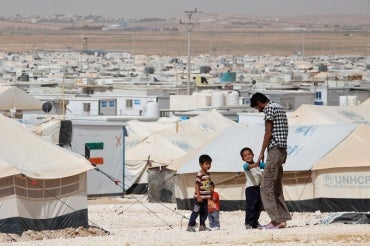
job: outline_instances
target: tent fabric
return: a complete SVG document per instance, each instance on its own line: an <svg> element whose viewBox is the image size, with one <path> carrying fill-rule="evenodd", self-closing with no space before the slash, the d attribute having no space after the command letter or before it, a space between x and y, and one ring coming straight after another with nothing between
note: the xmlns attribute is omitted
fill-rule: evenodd
<svg viewBox="0 0 370 246"><path fill-rule="evenodd" d="M15 86L0 86L0 110L7 110L11 109L22 110L41 110L42 108L42 102L31 95L22 90Z"/></svg>
<svg viewBox="0 0 370 246"><path fill-rule="evenodd" d="M263 140L264 126L257 125L243 128L239 127L231 127L227 128L214 138L211 142L194 152L187 154L188 158L181 158L174 161L174 164L168 165L169 170L174 166L179 166L177 174L190 173L194 173L199 171L198 156L204 153L208 154L213 158L211 172L238 172L242 171L242 161L239 152L243 147L249 147L258 155ZM313 164L325 155L356 128L356 125L326 125L316 126L308 125L306 126L289 126L288 147L288 155L286 163L284 166L284 171L303 171L310 170Z"/></svg>
<svg viewBox="0 0 370 246"><path fill-rule="evenodd" d="M311 105L303 104L297 109L293 112L288 115L288 121L289 125L310 125L333 124L370 124L370 105L366 105L348 106L345 107L341 106L327 106Z"/></svg>
<svg viewBox="0 0 370 246"><path fill-rule="evenodd" d="M0 219L0 232L5 233L15 233L21 235L24 231L33 230L39 231L44 230L55 230L67 228L77 228L81 226L87 228L88 226L88 212L87 208L75 211L71 213L53 218L49 218L41 220L37 219L25 218L19 217L15 217L4 219Z"/></svg>
<svg viewBox="0 0 370 246"><path fill-rule="evenodd" d="M31 230L49 230L62 229L68 227L88 226L87 200L86 183L86 172L70 177L48 180L39 179L33 180L20 175L15 175L3 178L0 178L1 187L0 192L0 232L5 233L16 233L20 234L24 231Z"/></svg>
<svg viewBox="0 0 370 246"><path fill-rule="evenodd" d="M370 107L370 98L366 99L365 101L363 101L361 105L369 105Z"/></svg>
<svg viewBox="0 0 370 246"><path fill-rule="evenodd" d="M172 133L163 133L161 134L157 133L140 140L134 137L127 137L126 141L125 168L125 186L130 187L137 181L139 176L144 174L147 179L146 170L150 167L157 167L170 165L176 159L186 154L194 149L208 139L212 138L215 134L199 133L188 134Z"/></svg>
<svg viewBox="0 0 370 246"><path fill-rule="evenodd" d="M178 122L171 120L165 123L155 122L146 122L128 121L130 135L126 137L125 150L125 187L129 188L139 182L148 182L148 176L146 172L148 167L155 167L172 165L175 160L194 150L217 135L222 130L231 126L237 127L241 126L235 122L228 119L215 110L210 110L190 119ZM147 166L148 158L150 161L150 166Z"/></svg>
<svg viewBox="0 0 370 246"><path fill-rule="evenodd" d="M370 167L370 125L359 125L351 134L342 141L329 153L325 156L319 160L313 165L312 170L317 170L339 168ZM353 153L361 153L360 155Z"/></svg>
<svg viewBox="0 0 370 246"><path fill-rule="evenodd" d="M1 170L0 174L0 178L13 175L15 170L29 177L34 178L52 179L66 177L78 174L93 169L93 167L88 160L82 156L47 142L37 136L29 130L20 125L17 125L15 121L4 116L0 116L0 135L3 140L0 150L0 156L1 162L5 163L11 170Z"/></svg>
<svg viewBox="0 0 370 246"><path fill-rule="evenodd" d="M256 125L244 128L227 128L208 143L174 161L168 168L175 166L173 169L178 168L175 185L177 207L185 209L190 209L189 205L192 198L194 177L195 173L199 171L198 156L204 153L208 154L213 158L212 166L210 171L212 180L218 180L215 183L223 202L223 209L231 210L244 208L243 201L245 197L243 191L245 179L242 167L243 162L239 154L240 149L247 146L253 149L256 156L261 146L264 127L260 125ZM322 203L315 198L316 193L314 179L311 169L314 164L329 153L342 141L348 137L357 127L357 125L351 124L339 124L337 125L303 125L289 126L288 147L288 155L286 163L283 167L284 171L283 188L289 208L293 211L312 211L313 208L319 208ZM225 183L223 180L229 180Z"/></svg>
<svg viewBox="0 0 370 246"><path fill-rule="evenodd" d="M39 136L43 139L51 143L55 144L59 144L59 137L61 125L61 120L57 119L51 119L43 123L35 125L31 127L30 128L32 132Z"/></svg>
<svg viewBox="0 0 370 246"><path fill-rule="evenodd" d="M316 199L321 201L322 211L368 211L370 204L370 198L368 190L370 187L370 160L369 149L370 125L359 125L353 132L342 141L326 155L315 163L312 168L313 172L313 181L315 189L314 193Z"/></svg>
<svg viewBox="0 0 370 246"><path fill-rule="evenodd" d="M83 157L44 140L16 121L0 115L0 135L2 140L0 151L0 232L21 234L25 230L49 230L83 226L88 226L87 201L87 171L93 168L89 161Z"/></svg>
<svg viewBox="0 0 370 246"><path fill-rule="evenodd" d="M345 213L334 219L331 223L336 223L353 224L370 224L370 214L368 213Z"/></svg>
<svg viewBox="0 0 370 246"><path fill-rule="evenodd" d="M356 129L357 125L351 124L338 124L336 125L307 125L291 126L289 127L288 146L287 150L288 154L287 160L284 166L284 171L304 171L311 170L313 165L327 154Z"/></svg>
<svg viewBox="0 0 370 246"><path fill-rule="evenodd" d="M225 117L216 110L215 109L205 112L203 112L197 116L187 120L179 121L171 120L165 121L161 120L157 122L142 122L135 120L130 121L127 123L128 127L127 126L129 136L146 137L152 134L165 132L170 133L188 133L203 132L205 133L218 132L226 128L232 126L237 126L237 123Z"/></svg>

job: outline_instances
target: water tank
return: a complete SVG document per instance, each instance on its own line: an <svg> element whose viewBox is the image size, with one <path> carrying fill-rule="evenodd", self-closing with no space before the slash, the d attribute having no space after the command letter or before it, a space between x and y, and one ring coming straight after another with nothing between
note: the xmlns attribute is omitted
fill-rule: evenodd
<svg viewBox="0 0 370 246"><path fill-rule="evenodd" d="M357 96L340 96L339 105L342 106L353 106L357 105Z"/></svg>
<svg viewBox="0 0 370 246"><path fill-rule="evenodd" d="M236 80L236 72L224 72L226 73L221 73L219 77L221 83L222 82L235 82Z"/></svg>
<svg viewBox="0 0 370 246"><path fill-rule="evenodd" d="M224 106L225 102L225 98L223 93L221 92L213 92L211 95L211 105L215 107L217 107Z"/></svg>
<svg viewBox="0 0 370 246"><path fill-rule="evenodd" d="M226 106L234 106L239 104L239 93L236 91L228 91L226 94Z"/></svg>
<svg viewBox="0 0 370 246"><path fill-rule="evenodd" d="M144 110L144 116L149 117L159 117L159 107L157 102L147 102L147 103Z"/></svg>

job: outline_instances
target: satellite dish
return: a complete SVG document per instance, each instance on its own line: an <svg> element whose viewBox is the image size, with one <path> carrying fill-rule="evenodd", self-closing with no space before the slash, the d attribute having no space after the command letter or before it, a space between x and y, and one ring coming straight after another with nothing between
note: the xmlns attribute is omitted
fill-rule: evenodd
<svg viewBox="0 0 370 246"><path fill-rule="evenodd" d="M43 102L42 109L45 113L49 113L52 109L52 103L50 102L45 102L44 104Z"/></svg>

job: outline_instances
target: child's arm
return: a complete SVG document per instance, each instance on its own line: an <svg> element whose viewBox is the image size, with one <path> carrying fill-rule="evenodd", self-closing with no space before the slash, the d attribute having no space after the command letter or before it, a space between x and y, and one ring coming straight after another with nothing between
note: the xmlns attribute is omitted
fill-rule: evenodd
<svg viewBox="0 0 370 246"><path fill-rule="evenodd" d="M196 198L198 202L202 202L203 201L200 195L200 185L201 184L197 183L195 185L195 190Z"/></svg>
<svg viewBox="0 0 370 246"><path fill-rule="evenodd" d="M250 169L258 167L258 164L256 163L250 164L246 163L243 165L243 169L246 170L250 170Z"/></svg>

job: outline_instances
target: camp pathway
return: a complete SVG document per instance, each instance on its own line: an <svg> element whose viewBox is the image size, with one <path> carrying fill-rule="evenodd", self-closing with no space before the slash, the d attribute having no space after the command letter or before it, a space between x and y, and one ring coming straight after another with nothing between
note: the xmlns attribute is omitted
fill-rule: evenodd
<svg viewBox="0 0 370 246"><path fill-rule="evenodd" d="M185 230L188 221L187 217L191 211L176 210L176 204L168 203L161 204L157 203L150 203L145 195L90 199L88 207L89 211L89 223L100 227L110 232L110 235L101 236L89 235L82 237L74 237L67 233L59 232L58 238L52 239L40 239L32 241L22 241L22 237L18 238L17 242L1 241L0 245L51 245L55 246L76 245L202 245L321 245L370 245L369 235L370 231L370 224L345 224L341 223L331 224L324 224L320 221L330 215L326 213L292 213L293 220L288 222L288 228L271 230L246 230L243 224L244 218L244 211L237 211L221 212L220 216L221 224L221 230L207 231L191 233ZM262 212L260 221L263 225L269 221L266 213Z"/></svg>

